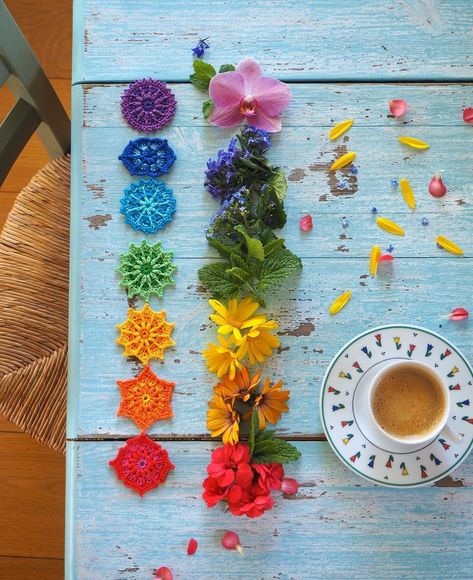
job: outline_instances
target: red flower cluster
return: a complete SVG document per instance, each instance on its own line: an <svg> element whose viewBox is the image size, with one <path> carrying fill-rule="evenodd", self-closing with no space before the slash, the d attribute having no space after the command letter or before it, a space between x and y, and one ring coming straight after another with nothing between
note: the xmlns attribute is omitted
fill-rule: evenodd
<svg viewBox="0 0 473 580"><path fill-rule="evenodd" d="M250 451L248 445L241 443L235 445L227 444L214 450L211 457L211 462L207 467L208 476L203 483L203 498L209 507L213 507L220 501L227 501L231 514L238 516L245 515L251 518L257 518L275 505L270 492L281 488L281 481L285 475L281 464L251 464Z"/></svg>

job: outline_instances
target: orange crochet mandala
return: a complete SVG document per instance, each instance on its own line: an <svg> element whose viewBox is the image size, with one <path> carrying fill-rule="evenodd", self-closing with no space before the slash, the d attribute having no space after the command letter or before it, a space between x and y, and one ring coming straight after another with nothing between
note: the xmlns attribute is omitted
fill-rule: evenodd
<svg viewBox="0 0 473 580"><path fill-rule="evenodd" d="M175 383L160 378L153 372L149 366L145 366L136 378L125 380L116 380L121 393L122 399L117 415L131 418L143 432L158 420L170 419L173 415L171 404L171 399Z"/></svg>
<svg viewBox="0 0 473 580"><path fill-rule="evenodd" d="M116 342L124 347L124 356L133 356L137 358L145 365L153 358L164 359L164 349L176 344L170 337L174 324L166 321L166 315L165 311L154 311L147 302L141 310L135 310L131 308L128 311L128 317L126 321L116 326L121 333Z"/></svg>

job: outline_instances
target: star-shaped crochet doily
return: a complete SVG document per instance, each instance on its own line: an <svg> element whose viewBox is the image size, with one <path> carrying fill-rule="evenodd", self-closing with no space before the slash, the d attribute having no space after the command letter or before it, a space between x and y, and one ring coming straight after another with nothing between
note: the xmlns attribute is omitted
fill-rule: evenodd
<svg viewBox="0 0 473 580"><path fill-rule="evenodd" d="M124 485L133 489L141 496L163 483L166 478L169 471L174 469L174 465L170 462L167 451L143 433L138 436L127 440L126 444L118 450L117 456L112 460L109 463L115 471L118 479L123 481Z"/></svg>
<svg viewBox="0 0 473 580"><path fill-rule="evenodd" d="M160 378L153 372L149 366L145 366L136 378L125 380L116 380L121 393L122 398L117 415L131 418L141 430L145 430L158 420L170 419L173 415L171 404L171 399L175 383Z"/></svg>
<svg viewBox="0 0 473 580"><path fill-rule="evenodd" d="M121 212L125 217L125 222L130 225L133 229L142 231L145 233L157 233L157 231L165 227L167 223L171 222L176 209L176 202L171 189L167 187L164 183L154 178L149 178L132 184L125 189L124 196L121 200Z"/></svg>
<svg viewBox="0 0 473 580"><path fill-rule="evenodd" d="M124 356L133 356L137 358L145 365L153 358L164 359L164 349L176 344L170 337L174 324L166 321L166 311L154 311L147 302L141 310L135 310L131 308L128 311L128 317L126 321L116 326L120 333L120 335L116 342L124 347Z"/></svg>
<svg viewBox="0 0 473 580"><path fill-rule="evenodd" d="M120 265L117 271L123 276L119 284L126 288L129 297L141 296L144 300L148 301L151 294L162 297L166 286L175 284L172 275L176 269L172 262L173 251L165 251L159 242L151 245L144 239L140 245L130 244L128 253L120 255Z"/></svg>

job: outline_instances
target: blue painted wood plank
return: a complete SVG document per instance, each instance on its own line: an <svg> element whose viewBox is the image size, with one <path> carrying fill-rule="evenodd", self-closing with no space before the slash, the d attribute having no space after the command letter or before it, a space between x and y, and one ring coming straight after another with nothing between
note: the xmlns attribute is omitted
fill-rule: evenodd
<svg viewBox="0 0 473 580"><path fill-rule="evenodd" d="M276 507L256 520L234 517L217 507L209 511L201 498L201 485L212 446L208 443L190 442L164 442L176 467L164 485L141 498L118 482L108 464L123 442L69 442L70 483L75 499L69 518L67 577L76 580L99 580L108 579L145 580L152 577L153 570L164 565L172 567L175 579L242 578L315 580L325 578L421 578L437 579L470 577L473 504L473 462L470 457L452 476L431 487L400 491L375 486L357 477L343 467L325 442L297 443L303 455L300 461L287 467L286 472L300 481L300 489L296 497L286 498L275 491ZM244 557L221 548L219 540L226 529L235 530L240 536L245 552ZM199 541L199 549L193 557L186 556L187 543L192 536Z"/></svg>
<svg viewBox="0 0 473 580"><path fill-rule="evenodd" d="M469 0L442 2L435 0L376 0L355 4L349 0L334 2L327 0L308 1L304 0L213 0L210 11L207 0L193 0L191 8L187 0L140 1L110 0L106 3L95 0L75 1L75 55L73 80L94 82L131 80L149 76L178 81L187 80L192 63L191 50L200 38L210 36L209 58L219 64L237 61L249 55L260 61L266 72L287 80L375 80L430 79L455 80L471 78L473 63L473 37L471 31L473 6Z"/></svg>
<svg viewBox="0 0 473 580"><path fill-rule="evenodd" d="M471 284L471 260L453 258L444 260L397 259L392 270L388 268L374 280L367 274L367 259L348 258L332 259L304 259L302 276L281 289L268 303L266 311L280 323L281 351L265 362L263 374L275 380L281 378L291 391L290 410L277 425L281 433L306 436L321 433L318 405L320 384L330 360L349 339L368 328L385 323L414 323L440 332L460 347L468 358L472 357L471 324L447 322L441 317L458 305L467 305ZM133 377L142 366L128 361L122 354L122 348L114 343L117 333L115 326L126 318L127 304L125 293L119 289L114 272L115 262L90 260L83 264L85 279L82 284L80 345L76 346L80 362L77 397L77 431L69 430L69 436L128 436L136 433L136 426L130 419L116 417L120 398L115 380ZM208 321L210 310L196 276L199 260L177 260L176 288L167 290L163 301L151 300L152 307L166 309L169 320L177 323L173 335L176 346L168 350L164 362L154 361L150 364L159 376L177 383L173 398L174 416L173 420L159 422L150 429L150 433L166 437L179 435L196 436L206 435L205 421L207 405L216 378L207 371L201 353L207 342L216 340L216 327ZM348 289L353 289L353 297L347 307L334 318L329 315L328 306L337 295Z"/></svg>

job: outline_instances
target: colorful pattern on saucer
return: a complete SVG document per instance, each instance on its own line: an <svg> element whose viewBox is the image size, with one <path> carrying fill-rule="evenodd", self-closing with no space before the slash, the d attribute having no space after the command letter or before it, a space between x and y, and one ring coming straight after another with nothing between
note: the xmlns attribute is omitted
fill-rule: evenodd
<svg viewBox="0 0 473 580"><path fill-rule="evenodd" d="M169 471L174 469L174 465L170 461L167 451L158 444L149 438L146 434L143 433L138 436L127 440L126 444L120 448L115 459L109 462L110 466L115 470L118 479L122 481L124 485L133 489L141 496L163 483L167 476Z"/></svg>
<svg viewBox="0 0 473 580"><path fill-rule="evenodd" d="M146 138L144 137L129 141L121 154L118 158L123 164L131 175L141 176L158 177L168 172L176 159L174 151L168 144L167 139L153 138Z"/></svg>
<svg viewBox="0 0 473 580"><path fill-rule="evenodd" d="M433 332L413 326L396 325L377 328L356 337L337 354L326 373L321 390L321 419L328 441L342 462L358 474L378 484L394 487L413 487L431 483L446 476L468 456L473 444L473 371L463 356L452 344ZM408 448L396 449L392 443L383 445L373 441L365 422L361 422L357 398L378 370L387 363L400 359L410 359L428 363L447 380L451 396L451 413L449 423L463 438L458 442L447 440L440 435L430 443Z"/></svg>
<svg viewBox="0 0 473 580"><path fill-rule="evenodd" d="M121 200L121 212L125 217L125 222L130 225L133 229L142 231L147 234L150 233L156 234L158 230L162 229L171 221L176 210L176 202L172 190L159 180L153 178L133 183L125 189L124 196Z"/></svg>

